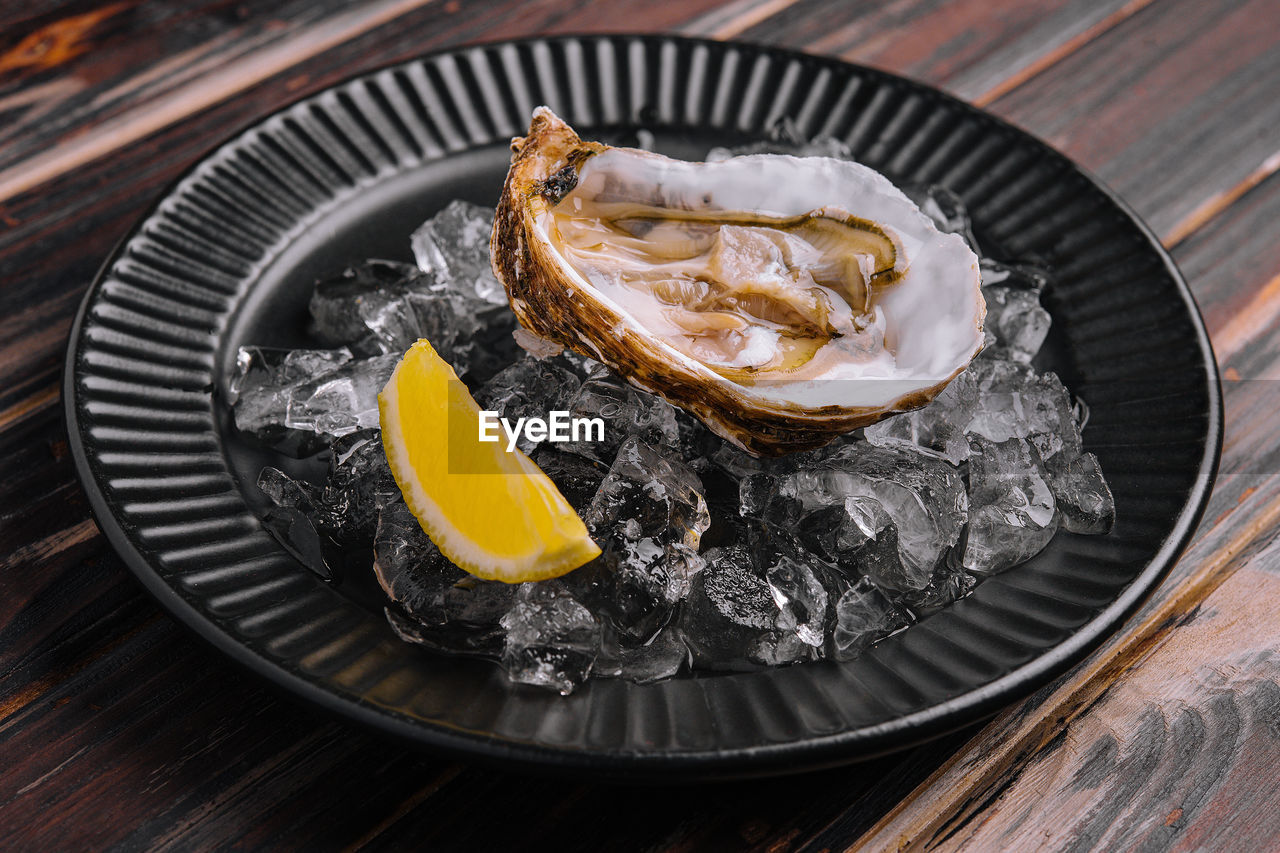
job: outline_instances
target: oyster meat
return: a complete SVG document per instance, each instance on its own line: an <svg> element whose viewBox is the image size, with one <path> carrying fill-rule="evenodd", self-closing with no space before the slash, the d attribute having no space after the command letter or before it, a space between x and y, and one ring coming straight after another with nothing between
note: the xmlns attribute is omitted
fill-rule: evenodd
<svg viewBox="0 0 1280 853"><path fill-rule="evenodd" d="M754 154L713 163L685 162L642 151L584 141L547 107L534 112L528 136L512 140L513 159L496 215L491 245L493 267L521 324L534 333L605 363L633 383L691 412L722 436L756 455L773 455L820 446L839 434L929 402L982 347L984 308L977 257L960 236L944 233L884 176L858 163L828 158Z"/></svg>

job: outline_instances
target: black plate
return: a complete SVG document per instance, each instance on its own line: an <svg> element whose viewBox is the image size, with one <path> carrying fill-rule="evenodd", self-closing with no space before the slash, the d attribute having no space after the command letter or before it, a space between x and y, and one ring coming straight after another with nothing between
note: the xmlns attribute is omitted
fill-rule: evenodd
<svg viewBox="0 0 1280 853"><path fill-rule="evenodd" d="M66 366L66 412L76 465L100 526L140 580L175 616L234 659L308 701L420 746L545 768L687 779L793 771L868 757L953 730L1033 691L1098 645L1161 579L1193 532L1214 478L1221 440L1220 392L1211 347L1191 295L1165 251L1123 203L1061 156L1021 131L923 85L853 65L767 48L662 37L605 36L524 41L445 52L355 79L284 109L216 150L170 190L117 250L87 294L71 335ZM1084 444L1100 458L1118 501L1118 524L1105 538L1060 534L1036 560L983 583L974 594L846 664L816 663L755 673L682 678L647 686L598 680L567 698L509 684L493 663L438 658L397 640L375 606L354 588L328 585L288 557L256 520L256 474L268 455L241 442L229 426L223 392L239 344L303 344L307 294L315 277L367 256L408 259L408 234L453 197L494 204L507 166L509 138L522 132L533 107L546 102L589 138L626 141L638 126L651 130L662 152L697 160L712 146L758 139L781 117L791 116L806 135L828 134L847 140L858 158L902 183L942 183L965 198L984 244L1007 258L1038 258L1058 270L1048 305L1056 325L1042 360L1093 408Z"/></svg>

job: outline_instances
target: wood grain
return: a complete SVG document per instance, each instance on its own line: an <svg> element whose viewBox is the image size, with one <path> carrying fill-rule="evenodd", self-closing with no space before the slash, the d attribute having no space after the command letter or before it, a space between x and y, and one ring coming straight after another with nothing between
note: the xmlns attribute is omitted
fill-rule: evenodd
<svg viewBox="0 0 1280 853"><path fill-rule="evenodd" d="M1274 725L1280 710L1280 626L1273 617L1273 603L1280 594L1279 549L1274 544L1255 554L1183 620L1165 643L1113 685L1085 714L1066 728L1056 749L1042 751L1005 786L991 806L943 839L938 850L983 850L997 848L1197 849L1202 843L1229 837L1238 849L1266 850L1280 835L1280 812L1270 806L1280 794L1280 734ZM1213 822L1214 830L1186 833L1186 829ZM1206 661L1202 649L1214 648L1214 658Z"/></svg>
<svg viewBox="0 0 1280 853"><path fill-rule="evenodd" d="M17 77L23 87L7 96L0 89L0 115L8 119L0 136L7 157L0 159L0 200L15 196L67 171L98 158L341 43L413 11L428 0L380 0L359 9L333 13L314 3L289 3L275 11L278 15L253 28L231 27L218 39L208 41L167 16L147 21L142 27L108 26L124 15L144 15L160 6L120 2L83 14L60 19L41 27L0 58L0 72L23 70L34 72ZM169 53L142 75L129 62L123 75L111 62L138 42ZM53 83L41 86L41 77L76 59L83 77L58 76ZM89 112L93 118L93 133L76 132ZM165 32L165 39L137 40L152 32ZM121 32L130 42L118 45L112 34Z"/></svg>
<svg viewBox="0 0 1280 853"><path fill-rule="evenodd" d="M1228 208L1182 241L1174 252L1182 272L1195 286L1198 303L1208 323L1217 330L1214 344L1220 360L1231 359L1245 343L1238 332L1241 322L1273 313L1275 279L1280 273L1280 241L1275 240L1275 231L1264 224L1280 221L1280 176L1274 175L1239 198Z"/></svg>
<svg viewBox="0 0 1280 853"><path fill-rule="evenodd" d="M980 104L1021 83L1147 5L1151 0L1052 0L1025 4L1012 0L962 0L950 3L925 0L862 3L854 15L841 0L802 0L744 32L741 37L832 55L924 80Z"/></svg>
<svg viewBox="0 0 1280 853"><path fill-rule="evenodd" d="M841 849L876 826L870 840L909 838L974 849L1039 840L1051 813L1061 826L1049 839L1062 849L1081 839L1106 846L1138 840L1160 849L1215 849L1233 840L1266 842L1275 810L1274 681L1274 630L1264 619L1276 599L1274 538L1280 506L1280 436L1276 436L1277 307L1280 255L1271 224L1280 216L1280 187L1273 173L1276 65L1274 14L1266 4L1052 0L1037 4L740 0L734 3L427 2L375 24L340 2L152 4L77 2L25 4L0 39L0 172L56 150L62 165L0 203L0 743L0 838L14 848L433 847L447 849ZM95 530L74 479L57 408L57 381L69 318L99 262L151 198L215 142L287 101L354 73L444 45L552 31L674 29L803 47L901 71L982 101L1081 158L1120 189L1171 241L1204 309L1227 372L1228 433L1224 475L1193 548L1131 627L1084 666L986 726L887 759L802 777L683 790L554 783L412 754L278 698L184 633L145 597ZM102 127L118 129L105 156L70 156Z"/></svg>
<svg viewBox="0 0 1280 853"><path fill-rule="evenodd" d="M6 49L0 44L0 203L287 71L286 92L302 92L315 88L301 66L309 60L370 33L415 32L417 49L382 54L387 45L380 37L365 44L379 44L380 52L349 52L330 80L458 41L538 33L626 31L643 11L646 30L684 25L707 30L698 20L718 4L702 0L678 4L557 2L450 3L433 0L377 0L356 5L305 1L237 3L215 0L194 4L152 4L121 0L78 13L52 12L26 23L32 30ZM753 21L773 8L753 0L727 14L716 13L714 30L734 27L741 16ZM210 38L210 24L221 24Z"/></svg>
<svg viewBox="0 0 1280 853"><path fill-rule="evenodd" d="M1202 206L1244 184L1258 184L1260 166L1274 167L1280 147L1280 102L1273 95L1280 72L1280 57L1273 45L1276 6L1267 0L1211 5L1191 0L1166 0L1143 8L1025 84L989 105L994 112L1034 131L1107 182L1162 236L1186 237L1185 221L1201 218Z"/></svg>

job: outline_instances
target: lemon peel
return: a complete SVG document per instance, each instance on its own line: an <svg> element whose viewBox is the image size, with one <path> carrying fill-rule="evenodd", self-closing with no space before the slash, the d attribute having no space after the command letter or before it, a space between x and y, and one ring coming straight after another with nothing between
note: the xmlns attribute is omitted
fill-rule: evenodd
<svg viewBox="0 0 1280 853"><path fill-rule="evenodd" d="M601 554L580 517L544 472L521 450L507 451L505 443L479 441L479 407L449 364L423 338L407 351L378 397L382 437L388 463L408 505L426 533L450 561L479 578L514 583L543 580L564 575Z"/></svg>

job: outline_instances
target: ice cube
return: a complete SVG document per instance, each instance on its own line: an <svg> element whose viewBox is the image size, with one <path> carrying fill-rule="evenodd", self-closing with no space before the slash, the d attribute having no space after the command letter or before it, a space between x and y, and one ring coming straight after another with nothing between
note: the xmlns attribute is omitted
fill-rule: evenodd
<svg viewBox="0 0 1280 853"><path fill-rule="evenodd" d="M606 639L602 647L602 652L592 669L592 675L615 677L642 684L650 683L674 676L690 664L690 653L676 628L668 628L660 632L646 644L635 646L623 644L614 639Z"/></svg>
<svg viewBox="0 0 1280 853"><path fill-rule="evenodd" d="M814 563L784 554L766 570L766 580L780 612L775 624L780 630L794 633L805 644L820 650L825 640L828 599L827 590L818 575Z"/></svg>
<svg viewBox="0 0 1280 853"><path fill-rule="evenodd" d="M608 369L595 359L567 349L556 357L584 380L591 376L594 371Z"/></svg>
<svg viewBox="0 0 1280 853"><path fill-rule="evenodd" d="M769 502L765 515L773 513L776 521L779 505L788 505L787 512L802 516L827 507L848 507L848 500L854 499L853 509L859 510L858 500L870 498L878 502L895 526L903 572L900 584L913 588L924 586L947 551L957 540L967 516L968 500L960 474L945 460L908 447L884 448L860 444L844 446L812 466L776 479L776 494Z"/></svg>
<svg viewBox="0 0 1280 853"><path fill-rule="evenodd" d="M412 290L429 290L435 279L423 276L414 266L375 258L346 268L338 275L322 279L316 283L308 306L312 318L311 332L319 340L330 345L345 344L355 346L368 354L364 341L370 336L359 307L368 298L382 299Z"/></svg>
<svg viewBox="0 0 1280 853"><path fill-rule="evenodd" d="M672 407L678 436L676 448L683 459L692 467L705 469L708 465L705 456L727 443L713 433L695 417L683 409Z"/></svg>
<svg viewBox="0 0 1280 853"><path fill-rule="evenodd" d="M899 606L907 609L917 619L930 615L969 593L976 586L977 578L964 570L958 559L950 556L936 570L933 577L923 589L907 591L891 596Z"/></svg>
<svg viewBox="0 0 1280 853"><path fill-rule="evenodd" d="M466 572L452 564L429 538L405 503L401 501L385 507L380 515L375 537L373 569L378 582L391 600L399 605L412 618L424 624L441 625L445 620L442 609L444 590L468 576Z"/></svg>
<svg viewBox="0 0 1280 853"><path fill-rule="evenodd" d="M399 634L410 641L449 653L497 655L502 651L503 635L500 620L513 604L516 586L475 578L447 560L427 536L404 502L400 501L386 506L381 513L374 545L374 573L379 583L396 607L388 608L388 617Z"/></svg>
<svg viewBox="0 0 1280 853"><path fill-rule="evenodd" d="M799 540L809 551L838 567L844 578L865 577L897 604L916 613L931 612L967 593L974 585L973 577L964 572L952 548L936 566L930 576L904 562L899 549L897 527L876 498L852 497L841 507L830 507L813 512L803 518L796 529Z"/></svg>
<svg viewBox="0 0 1280 853"><path fill-rule="evenodd" d="M964 430L975 413L978 403L978 392L976 380L970 371L965 371L954 378L935 399L923 408L893 416L865 428L865 438L872 445L886 448L905 445L914 445L933 450L941 454L950 462L958 465L968 457L969 447Z"/></svg>
<svg viewBox="0 0 1280 853"><path fill-rule="evenodd" d="M283 427L333 438L343 436L362 429L378 428L379 424L378 395L394 371L400 357L397 353L347 362L332 370L292 386L287 393L287 403L283 411Z"/></svg>
<svg viewBox="0 0 1280 853"><path fill-rule="evenodd" d="M261 470L257 483L258 487L277 506L298 508L309 515L316 515L319 498L319 489L311 483L295 479L279 469L268 466Z"/></svg>
<svg viewBox="0 0 1280 853"><path fill-rule="evenodd" d="M632 644L645 643L669 623L676 604L689 592L693 577L703 568L703 560L695 551L678 543L661 544L656 538L636 536L638 523L633 518L600 540L604 552L597 559L565 576L562 581L575 597L603 619L620 636Z"/></svg>
<svg viewBox="0 0 1280 853"><path fill-rule="evenodd" d="M1104 478L1096 456L1091 453L1084 453L1065 465L1063 469L1052 474L1050 484L1054 496L1062 527L1071 532L1083 534L1106 534L1114 526L1116 509L1113 496Z"/></svg>
<svg viewBox="0 0 1280 853"><path fill-rule="evenodd" d="M512 333L513 339L519 347L533 357L542 359L555 357L564 352L564 345L542 337L522 327L517 327Z"/></svg>
<svg viewBox="0 0 1280 853"><path fill-rule="evenodd" d="M931 579L913 564L909 569L901 557L897 528L878 500L865 496L848 497L843 506L834 506L818 510L804 517L796 528L800 540L810 551L838 566L846 577L867 576L881 589L892 595L922 589Z"/></svg>
<svg viewBox="0 0 1280 853"><path fill-rule="evenodd" d="M1054 499L1048 481L1048 475L1034 446L1028 442L1016 437L998 443L976 436L969 462L971 514L964 557L965 569L979 575L992 575L1030 559L1047 545L1057 528Z"/></svg>
<svg viewBox="0 0 1280 853"><path fill-rule="evenodd" d="M941 232L959 234L975 253L979 251L978 242L973 232L971 220L963 201L956 193L940 185L930 185L923 187L908 187L905 192L935 224Z"/></svg>
<svg viewBox="0 0 1280 853"><path fill-rule="evenodd" d="M475 387L487 381L503 369L519 360L525 353L515 342L511 334L516 324L515 316L508 306L492 306L470 300L471 306L482 305L477 314L481 323L481 329L472 336L467 346L463 347L468 365L464 377L470 387ZM547 360L553 364L577 373L570 359L563 354Z"/></svg>
<svg viewBox="0 0 1280 853"><path fill-rule="evenodd" d="M482 410L496 412L499 417L507 419L514 427L519 419L533 417L548 419L552 411L566 411L569 403L581 383L576 374L551 360L527 355L499 372L476 390L474 397ZM521 432L517 445L522 452L530 453L538 442L533 441ZM505 435L500 438L504 445L507 440Z"/></svg>
<svg viewBox="0 0 1280 853"><path fill-rule="evenodd" d="M542 359L570 371L579 379L579 383L598 371L602 375L607 375L607 369L598 361L563 347L557 343L541 338L518 327L512 334L512 338L517 344L518 350L532 357Z"/></svg>
<svg viewBox="0 0 1280 853"><path fill-rule="evenodd" d="M381 294L367 298L358 307L359 315L383 352L401 353L420 338L428 339L437 353L452 365L460 375L465 374L470 367L474 341L483 326L475 303L450 292L408 292L399 294Z"/></svg>
<svg viewBox="0 0 1280 853"><path fill-rule="evenodd" d="M777 630L761 634L755 641L749 656L749 660L764 666L779 666L818 659L822 654L822 649L807 645L793 632L785 630Z"/></svg>
<svg viewBox="0 0 1280 853"><path fill-rule="evenodd" d="M846 512L844 506L825 506L803 515L792 527L797 540L807 551L835 564L858 571L855 560L851 558L870 538ZM886 523L891 527L892 523L880 509ZM870 503L879 504L873 499L864 499ZM799 509L799 501L795 501L794 506Z"/></svg>
<svg viewBox="0 0 1280 853"><path fill-rule="evenodd" d="M402 501L402 496L389 468L378 430L365 430L350 434L335 441L331 447L328 477L320 493L320 505L326 515L325 525L329 526L334 537L349 544L367 546L373 539L381 509L394 502Z"/></svg>
<svg viewBox="0 0 1280 853"><path fill-rule="evenodd" d="M601 637L600 622L557 581L520 584L513 606L500 620L506 635L501 661L510 679L515 682L553 689L566 696L587 678L600 649Z"/></svg>
<svg viewBox="0 0 1280 853"><path fill-rule="evenodd" d="M680 437L674 407L659 397L639 390L619 380L606 368L600 366L593 370L577 391L569 405L571 417L600 418L604 425L603 441L582 441L565 445L561 448L610 464L625 440L632 436L659 447L678 448Z"/></svg>
<svg viewBox="0 0 1280 853"><path fill-rule="evenodd" d="M457 291L492 304L505 305L507 301L505 290L491 270L489 241L493 225L493 209L456 199L417 229L411 236L411 246L419 267L423 272L434 273L451 284Z"/></svg>
<svg viewBox="0 0 1280 853"><path fill-rule="evenodd" d="M629 521L635 521L636 538L653 537L663 544L677 542L697 550L702 534L711 523L701 483L697 475L675 458L665 457L655 448L632 436L622 444L607 476L584 514L584 520L595 535L604 536Z"/></svg>
<svg viewBox="0 0 1280 853"><path fill-rule="evenodd" d="M393 604L383 608L384 615L394 632L402 641L418 645L443 654L497 658L503 650L504 636L501 626L481 628L452 624L438 625L427 625L409 616L400 608Z"/></svg>
<svg viewBox="0 0 1280 853"><path fill-rule="evenodd" d="M389 502L400 499L400 493L386 462L378 430L355 433L336 441L331 449L328 476L322 487L296 479L275 468L267 467L259 475L258 486L276 506L264 520L268 528L305 562L327 577L344 561L337 557L335 549L340 545L350 550L367 549L372 543L380 508Z"/></svg>
<svg viewBox="0 0 1280 853"><path fill-rule="evenodd" d="M737 556L711 549L706 553L707 567L695 576L687 601L681 612L680 628L698 666L711 669L754 669L758 667L811 659L815 656L814 648L804 643L794 630L782 630L777 626L782 615L768 583L749 568L737 564Z"/></svg>
<svg viewBox="0 0 1280 853"><path fill-rule="evenodd" d="M746 570L764 578L764 568L761 562L775 556L775 551L758 547L764 542L765 537L756 531L749 531L729 544L706 549L701 554L704 561L704 567L734 568Z"/></svg>
<svg viewBox="0 0 1280 853"><path fill-rule="evenodd" d="M687 593L692 578L703 566L695 550L711 521L698 477L677 460L662 457L655 449L632 437L624 443L615 461L582 516L603 551L602 556L563 579L578 598L607 618L612 626L631 641L646 641L668 622L675 604Z"/></svg>
<svg viewBox="0 0 1280 853"><path fill-rule="evenodd" d="M229 382L228 403L239 404L242 394L265 394L264 399L269 399L271 393L288 389L299 382L332 370L354 359L351 350L345 347L334 349L287 349L251 346L238 348L235 374Z"/></svg>
<svg viewBox="0 0 1280 853"><path fill-rule="evenodd" d="M1010 288L1024 290L1038 295L1046 290L1049 282L1048 273L1041 267L1031 264L1006 263L982 256L979 263L981 283L984 288L998 285Z"/></svg>
<svg viewBox="0 0 1280 853"><path fill-rule="evenodd" d="M420 338L427 338L435 349L460 375L479 369L484 379L514 359L518 349L509 334L516 328L514 316L505 304L484 300L469 290L456 290L443 271L421 272L410 266L383 261L372 261L347 269L342 275L318 282L310 303L313 333L323 341L345 343L361 354L401 353Z"/></svg>
<svg viewBox="0 0 1280 853"><path fill-rule="evenodd" d="M595 495L608 472L608 467L598 462L573 454L562 452L544 442L533 452L532 459L557 487L561 493L578 512L583 513Z"/></svg>
<svg viewBox="0 0 1280 853"><path fill-rule="evenodd" d="M780 529L791 530L806 513L806 507L801 499L791 490L784 488L785 479L776 474L763 471L745 476L739 483L739 513L744 518L760 521ZM818 504L808 510L822 509Z"/></svg>
<svg viewBox="0 0 1280 853"><path fill-rule="evenodd" d="M352 361L353 355L348 348L329 350L290 350L259 347L241 347L238 352L236 372L229 383L228 401L233 404L233 414L237 429L289 455L302 456L313 454L325 445L324 437L310 431L300 432L286 428L284 421L287 409L298 387L315 377L329 373Z"/></svg>
<svg viewBox="0 0 1280 853"><path fill-rule="evenodd" d="M847 660L857 657L870 645L907 625L910 621L908 616L899 609L868 578L863 578L843 592L834 605L834 620L829 651L830 656L838 660Z"/></svg>
<svg viewBox="0 0 1280 853"><path fill-rule="evenodd" d="M341 547L318 521L325 515L319 508L319 490L311 484L293 478L276 468L265 467L259 475L258 486L274 503L265 513L262 520L265 528L292 556L321 577L333 579L339 576L344 560Z"/></svg>
<svg viewBox="0 0 1280 853"><path fill-rule="evenodd" d="M1005 358L1028 364L1039 351L1048 333L1051 323L1050 315L1041 305L1037 293L1031 290L1014 288L1001 285L991 285L982 288L988 309L984 329L993 336L993 344L984 348L983 354L987 357Z"/></svg>
<svg viewBox="0 0 1280 853"><path fill-rule="evenodd" d="M1054 373L1038 374L1030 365L1001 359L978 359L969 368L977 383L979 404L967 428L968 433L999 443L1015 437L1028 440L1037 450L1042 461L1052 469L1065 464L1079 455L1082 448L1080 431L1074 415L1074 406L1072 397Z"/></svg>
<svg viewBox="0 0 1280 853"><path fill-rule="evenodd" d="M742 480L754 474L765 471L765 463L760 459L752 455L723 439L718 439L718 444L713 443L713 447L706 456L710 465L718 469L736 480Z"/></svg>

